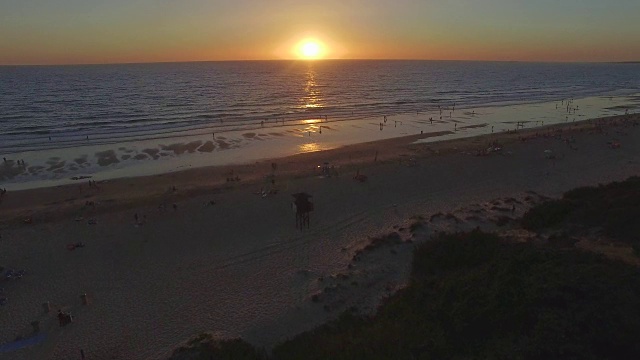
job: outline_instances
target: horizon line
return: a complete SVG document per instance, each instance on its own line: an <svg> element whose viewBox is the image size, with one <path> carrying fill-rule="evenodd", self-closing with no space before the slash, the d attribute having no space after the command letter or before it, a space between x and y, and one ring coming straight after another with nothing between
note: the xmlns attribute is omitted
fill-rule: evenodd
<svg viewBox="0 0 640 360"><path fill-rule="evenodd" d="M640 64L640 61L564 61L542 60L494 60L472 59L416 59L406 58L408 59L396 58L327 58L325 59L246 59L224 60L202 60L180 61L159 61L137 62L103 62L71 63L49 64L44 63L32 64L0 64L0 67L35 67L58 66L93 66L116 65L134 65L157 64L203 63L240 62L276 62L280 61L297 62L311 62L334 61L419 61L442 62L488 62L511 63L542 63L565 64Z"/></svg>

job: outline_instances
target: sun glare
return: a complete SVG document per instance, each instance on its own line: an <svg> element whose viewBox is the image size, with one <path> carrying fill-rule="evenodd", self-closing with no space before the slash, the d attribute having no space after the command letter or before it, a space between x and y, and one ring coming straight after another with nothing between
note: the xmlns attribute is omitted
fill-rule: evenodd
<svg viewBox="0 0 640 360"><path fill-rule="evenodd" d="M324 53L324 49L323 45L319 42L315 40L305 40L298 44L297 50L298 56L302 59L318 59L322 58Z"/></svg>

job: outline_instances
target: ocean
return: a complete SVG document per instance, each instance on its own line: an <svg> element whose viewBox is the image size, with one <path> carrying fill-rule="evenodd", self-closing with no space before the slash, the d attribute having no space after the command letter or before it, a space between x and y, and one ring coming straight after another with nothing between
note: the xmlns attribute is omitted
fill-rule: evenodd
<svg viewBox="0 0 640 360"><path fill-rule="evenodd" d="M10 153L18 151L74 145L88 136L98 143L117 142L127 139L145 139L186 131L222 131L240 128L275 119L296 120L322 117L347 119L353 117L362 118L422 111L442 105L449 106L455 103L462 108L544 101L602 95L620 95L640 92L640 64L573 64L431 61L346 61L262 61L63 66L0 67L0 153Z"/></svg>
<svg viewBox="0 0 640 360"><path fill-rule="evenodd" d="M619 97L640 93L640 64L594 63L538 63L431 61L328 60L324 61L251 61L61 66L0 66L0 153L7 157L19 156L34 163L48 160L32 154L85 147L108 147L155 142L162 145L180 137L231 136L235 133L276 128L286 124L304 124L315 119L331 122L351 121L377 125L380 117L427 113L437 116L438 109L471 109L541 103L598 96ZM11 178L42 178L48 171L39 168L23 174L0 176L0 180ZM84 167L75 165L53 177L89 171ZM87 154L87 163L91 163L92 154ZM234 146L223 146L216 149L228 149ZM121 167L126 163L108 164Z"/></svg>

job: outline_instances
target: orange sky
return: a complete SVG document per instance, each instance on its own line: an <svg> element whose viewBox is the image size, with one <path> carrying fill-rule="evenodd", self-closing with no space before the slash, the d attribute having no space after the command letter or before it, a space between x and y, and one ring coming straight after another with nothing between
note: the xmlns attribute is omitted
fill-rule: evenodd
<svg viewBox="0 0 640 360"><path fill-rule="evenodd" d="M593 0L568 0L561 2L546 0L517 4L510 0L433 0L429 1L409 0L386 1L380 0L326 0L322 2L238 0L141 0L137 1L113 0L25 0L1 2L0 10L0 64L55 64L181 61L290 59L298 57L295 47L304 38L314 38L325 44L324 57L354 59L436 59L535 61L640 61L640 25L636 18L640 11L640 1L614 0L605 2Z"/></svg>

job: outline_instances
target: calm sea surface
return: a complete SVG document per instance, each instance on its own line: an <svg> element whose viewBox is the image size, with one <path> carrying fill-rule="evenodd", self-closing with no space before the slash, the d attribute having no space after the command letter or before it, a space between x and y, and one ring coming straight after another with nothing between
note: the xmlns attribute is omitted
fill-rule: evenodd
<svg viewBox="0 0 640 360"><path fill-rule="evenodd" d="M349 119L406 113L446 106L471 107L544 101L595 95L622 95L640 92L640 64L568 64L435 61L346 61L280 61L183 63L72 66L0 67L0 153L73 146L88 137L97 143L111 143L160 137L181 132L190 133L235 130L256 125L264 120L267 127L277 120L301 120L327 116L332 119Z"/></svg>

